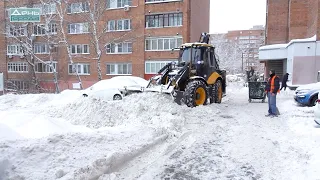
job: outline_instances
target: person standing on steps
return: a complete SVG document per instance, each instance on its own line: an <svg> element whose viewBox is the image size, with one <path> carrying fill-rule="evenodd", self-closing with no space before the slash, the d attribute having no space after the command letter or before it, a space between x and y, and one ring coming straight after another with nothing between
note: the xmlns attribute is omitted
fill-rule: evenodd
<svg viewBox="0 0 320 180"><path fill-rule="evenodd" d="M289 73L286 73L283 77L280 92L284 87L284 92L286 90L287 86L287 84Z"/></svg>
<svg viewBox="0 0 320 180"><path fill-rule="evenodd" d="M268 99L268 103L269 107L268 114L267 113L266 117L272 116L270 117L275 117L279 114L278 111L276 104L276 97L278 92L279 94L280 90L280 80L278 76L276 74L275 70L270 70L269 75L270 73L270 77L266 86L265 90L267 94Z"/></svg>

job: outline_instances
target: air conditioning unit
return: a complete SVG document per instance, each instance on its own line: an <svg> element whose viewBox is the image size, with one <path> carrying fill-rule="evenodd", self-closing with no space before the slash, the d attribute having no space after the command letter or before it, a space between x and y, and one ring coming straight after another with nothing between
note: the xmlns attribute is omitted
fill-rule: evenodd
<svg viewBox="0 0 320 180"><path fill-rule="evenodd" d="M129 11L130 10L130 6L129 5L125 5L124 7L124 11Z"/></svg>
<svg viewBox="0 0 320 180"><path fill-rule="evenodd" d="M14 57L12 55L8 55L8 58L11 59Z"/></svg>

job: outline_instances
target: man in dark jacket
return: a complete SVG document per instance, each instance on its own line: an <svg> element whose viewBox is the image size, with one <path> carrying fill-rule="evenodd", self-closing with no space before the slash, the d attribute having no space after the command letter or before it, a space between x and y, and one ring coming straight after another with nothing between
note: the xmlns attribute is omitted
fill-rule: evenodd
<svg viewBox="0 0 320 180"><path fill-rule="evenodd" d="M278 92L279 94L280 90L280 80L278 76L276 76L275 70L270 70L269 75L270 73L270 77L266 86L265 90L267 93L268 98L268 102L269 108L267 117L270 116L272 116L273 117L278 115L278 110L276 104L276 97Z"/></svg>
<svg viewBox="0 0 320 180"><path fill-rule="evenodd" d="M281 85L281 87L280 92L284 87L284 90L286 90L287 84L289 73L286 73L283 77Z"/></svg>

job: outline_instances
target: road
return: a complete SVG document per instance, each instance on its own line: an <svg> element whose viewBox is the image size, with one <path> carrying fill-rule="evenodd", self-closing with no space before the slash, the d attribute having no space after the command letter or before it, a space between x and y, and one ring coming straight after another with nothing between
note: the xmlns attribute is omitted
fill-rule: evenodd
<svg viewBox="0 0 320 180"><path fill-rule="evenodd" d="M148 151L127 164L116 173L103 176L99 179L187 179L191 180L216 179L318 179L320 171L318 167L320 164L316 150L320 141L320 135L312 120L313 111L312 108L299 107L295 105L292 99L292 92L282 92L278 97L278 105L281 115L276 118L265 117L267 110L267 103L262 103L258 101L250 103L248 101L246 89L234 86L222 104L209 106L215 112L209 117L210 112L204 113L203 118L196 118L190 117L185 125L187 130L181 137L173 142L165 142Z"/></svg>

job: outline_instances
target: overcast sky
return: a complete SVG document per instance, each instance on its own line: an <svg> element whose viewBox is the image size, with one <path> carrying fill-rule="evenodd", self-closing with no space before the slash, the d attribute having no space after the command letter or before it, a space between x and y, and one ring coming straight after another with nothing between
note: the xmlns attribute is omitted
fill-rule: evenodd
<svg viewBox="0 0 320 180"><path fill-rule="evenodd" d="M254 25L265 25L266 11L266 0L210 0L210 33L223 33L229 30L243 30L251 28Z"/></svg>

